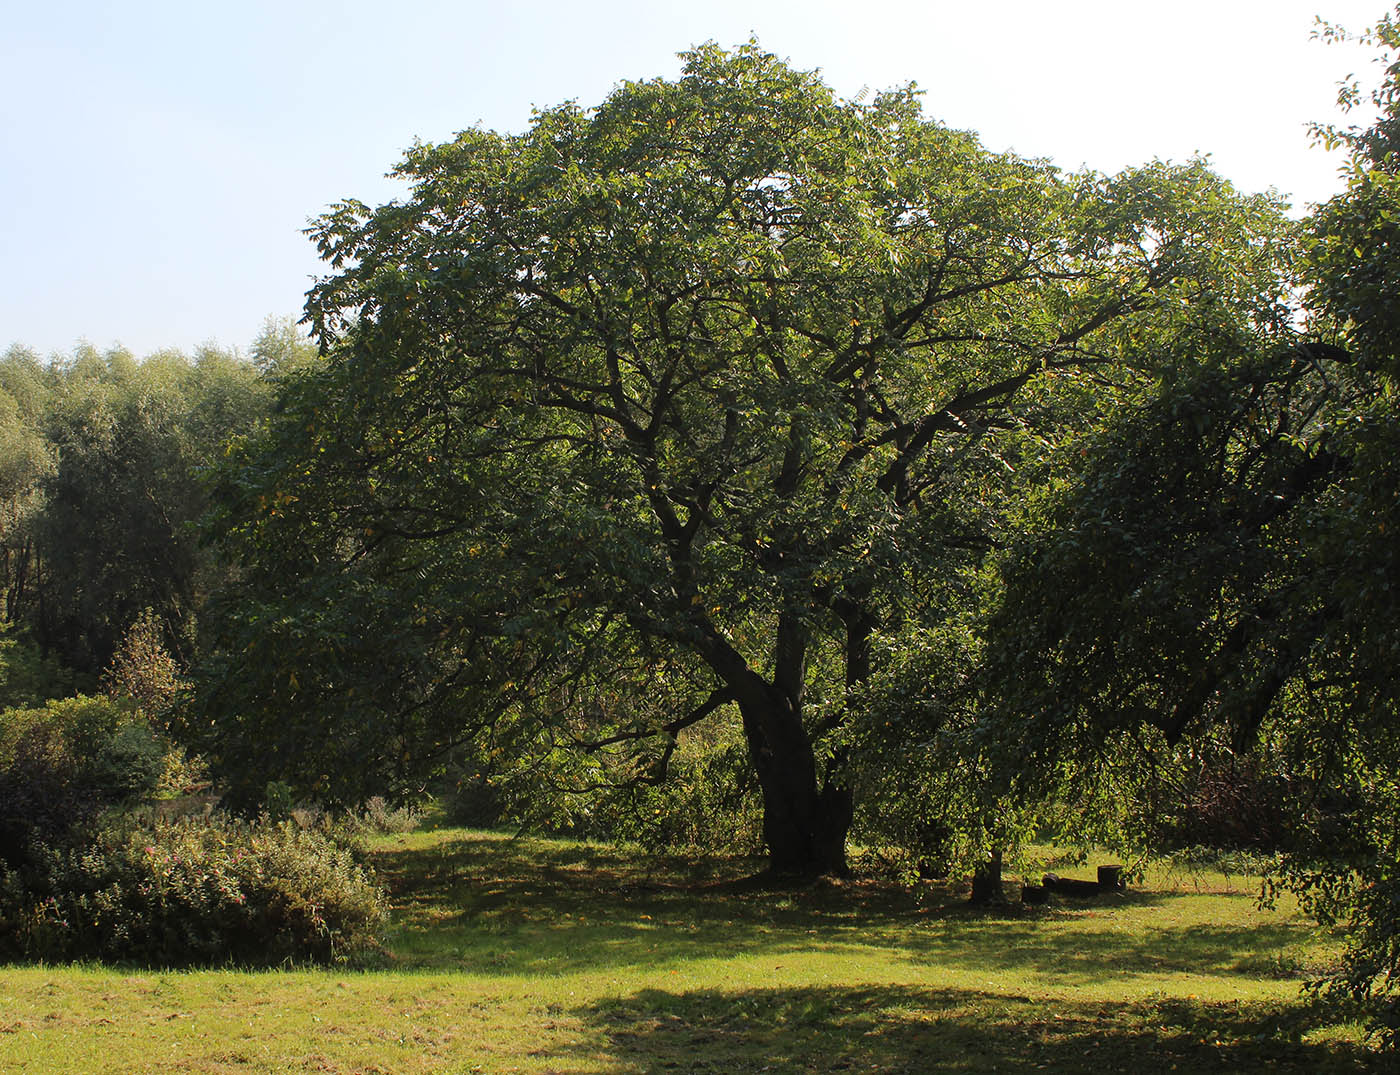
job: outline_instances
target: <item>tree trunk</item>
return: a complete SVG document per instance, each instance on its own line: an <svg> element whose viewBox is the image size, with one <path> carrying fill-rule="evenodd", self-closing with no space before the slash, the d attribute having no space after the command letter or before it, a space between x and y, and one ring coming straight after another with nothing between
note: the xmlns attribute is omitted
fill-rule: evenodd
<svg viewBox="0 0 1400 1075"><path fill-rule="evenodd" d="M825 788L818 789L815 758L799 714L770 697L763 711L757 711L753 700L739 702L746 735L763 798L764 816L763 827L770 872L776 875L810 877L848 874L845 845L854 810L850 790L828 782Z"/></svg>
<svg viewBox="0 0 1400 1075"><path fill-rule="evenodd" d="M1002 866L1003 852L999 846L993 850L989 859L978 866L973 875L972 888L969 902L975 905L985 905L1003 902L1004 898L1002 875Z"/></svg>
<svg viewBox="0 0 1400 1075"><path fill-rule="evenodd" d="M769 871L775 875L809 877L848 874L844 843L853 817L852 791L829 779L820 787L812 741L801 716L807 634L800 615L786 613L779 615L772 681L753 671L741 655L715 633L708 638L701 653L732 694L739 707L750 756L763 798L765 843L769 854Z"/></svg>

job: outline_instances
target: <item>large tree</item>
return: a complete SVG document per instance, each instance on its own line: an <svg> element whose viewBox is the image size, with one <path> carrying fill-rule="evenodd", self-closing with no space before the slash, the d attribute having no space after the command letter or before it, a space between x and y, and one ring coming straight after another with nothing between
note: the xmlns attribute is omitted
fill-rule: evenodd
<svg viewBox="0 0 1400 1075"><path fill-rule="evenodd" d="M1077 791L1132 752L1140 772L1191 764L1222 769L1236 782L1260 780L1280 821L1272 839L1286 854L1279 878L1325 921L1350 924L1350 945L1332 985L1364 1004L1388 1044L1400 1043L1400 676L1400 540L1400 362L1400 138L1400 11L1364 36L1380 48L1386 75L1373 97L1380 118L1367 129L1323 131L1352 152L1349 187L1306 221L1301 264L1310 320L1302 337L1188 342L1174 351L1179 375L1163 383L1146 405L1120 416L1099 435L1081 474L1051 503L1007 570L1007 593L994 625L986 740L1000 740L1005 772L1041 792L1066 776ZM1360 100L1348 85L1341 103Z"/></svg>
<svg viewBox="0 0 1400 1075"><path fill-rule="evenodd" d="M329 361L287 385L280 421L236 456L223 482L220 532L247 560L252 591L233 617L207 692L215 749L229 770L280 777L309 793L346 798L423 771L446 749L484 727L604 755L627 748L638 776L657 779L683 729L736 706L763 798L770 864L780 872L842 871L852 804L842 733L850 698L871 673L875 637L987 550L1007 483L1055 448L1052 425L1139 376L1122 358L1157 333L1213 330L1276 317L1276 206L1238 197L1201 165L1151 165L1108 180L998 153L923 116L912 88L843 102L820 81L751 46L694 49L679 80L624 84L594 110L568 105L538 113L520 136L469 129L447 144L416 146L398 169L409 195L377 209L345 201L311 229L333 271L310 292L306 314Z"/></svg>

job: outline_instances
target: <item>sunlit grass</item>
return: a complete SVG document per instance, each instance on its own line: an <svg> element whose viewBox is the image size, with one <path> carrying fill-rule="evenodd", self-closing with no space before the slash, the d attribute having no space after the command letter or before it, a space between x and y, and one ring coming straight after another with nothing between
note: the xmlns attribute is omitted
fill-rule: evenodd
<svg viewBox="0 0 1400 1075"><path fill-rule="evenodd" d="M1126 1069L1138 1072L1386 1070L1354 1032L1300 1001L1300 982L1324 966L1332 951L1293 910L1263 911L1256 904L1258 878L1205 872L1152 874L1129 893L1047 908L975 913L948 887L912 892L866 881L827 883L783 892L757 891L742 881L755 863L658 860L620 849L446 829L385 838L374 855L398 910L383 966L367 970L166 973L135 969L19 967L0 968L0 1072L341 1072L949 1071Z"/></svg>

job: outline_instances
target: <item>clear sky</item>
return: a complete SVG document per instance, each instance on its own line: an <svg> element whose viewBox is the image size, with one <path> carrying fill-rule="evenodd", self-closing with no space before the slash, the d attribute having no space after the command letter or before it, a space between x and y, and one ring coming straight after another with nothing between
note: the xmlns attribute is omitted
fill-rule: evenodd
<svg viewBox="0 0 1400 1075"><path fill-rule="evenodd" d="M241 0L220 4L173 0L5 0L0 33L0 346L18 342L44 353L69 350L82 338L102 348L119 343L138 353L210 342L246 350L267 315L299 314L303 293L321 268L301 228L332 201L349 195L376 204L399 193L384 174L414 140L442 141L469 125L521 131L534 104L598 103L619 80L676 75L678 51L709 38L729 47L750 37L802 68L818 68L843 96L914 81L926 92L926 113L953 126L977 130L988 147L1109 171L1156 157L1180 160L1200 151L1245 191L1277 188L1300 206L1336 192L1338 160L1309 145L1307 122L1335 120L1336 82L1371 67L1368 52L1309 41L1314 15L1360 29L1387 9L1383 0L840 0L604 0L519 4L504 0Z"/></svg>

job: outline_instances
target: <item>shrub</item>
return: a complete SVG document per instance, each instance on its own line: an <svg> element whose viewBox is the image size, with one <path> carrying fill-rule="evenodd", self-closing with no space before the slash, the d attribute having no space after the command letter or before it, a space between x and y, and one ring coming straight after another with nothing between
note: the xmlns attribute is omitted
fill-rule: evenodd
<svg viewBox="0 0 1400 1075"><path fill-rule="evenodd" d="M411 831L419 824L421 815L418 810L409 805L392 805L382 796L374 796L365 802L359 810L350 812L330 822L330 832L352 838L367 836L404 833Z"/></svg>
<svg viewBox="0 0 1400 1075"><path fill-rule="evenodd" d="M272 965L301 962L340 962L376 951L386 912L383 894L347 851L317 833L282 824L186 819L107 828L88 846L41 849L25 870L0 871L0 956L50 960L96 959L164 966L225 964Z"/></svg>
<svg viewBox="0 0 1400 1075"><path fill-rule="evenodd" d="M17 867L25 861L33 844L49 845L66 841L68 832L93 821L103 809L152 793L164 775L167 745L130 706L109 698L80 696L50 702L39 708L0 711L0 861Z"/></svg>
<svg viewBox="0 0 1400 1075"><path fill-rule="evenodd" d="M177 695L186 685L180 677L178 665L165 644L163 624L153 610L147 607L133 622L116 651L102 682L110 696L131 700L147 719L163 724L168 717Z"/></svg>
<svg viewBox="0 0 1400 1075"><path fill-rule="evenodd" d="M167 745L148 723L127 704L109 697L81 695L47 702L42 708L7 710L0 714L0 765L29 738L49 741L72 767L74 779L93 788L104 799L113 803L152 792L163 774Z"/></svg>
<svg viewBox="0 0 1400 1075"><path fill-rule="evenodd" d="M23 865L35 845L55 842L80 825L91 820L102 807L101 799L92 787L74 779L75 767L60 737L52 728L31 728L17 738L0 757L0 867Z"/></svg>

